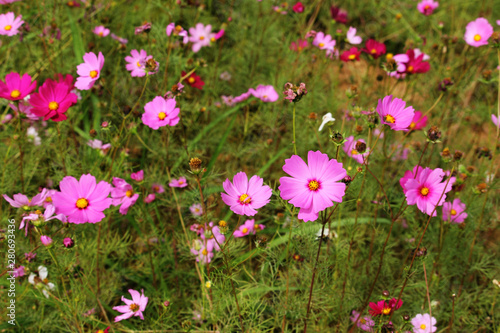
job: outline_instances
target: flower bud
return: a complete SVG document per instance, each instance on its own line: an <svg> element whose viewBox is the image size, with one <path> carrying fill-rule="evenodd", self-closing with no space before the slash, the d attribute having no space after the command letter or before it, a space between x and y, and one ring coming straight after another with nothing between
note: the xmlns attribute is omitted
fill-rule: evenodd
<svg viewBox="0 0 500 333"><path fill-rule="evenodd" d="M72 248L74 246L74 242L72 238L66 237L65 239L64 237L63 243L66 248Z"/></svg>
<svg viewBox="0 0 500 333"><path fill-rule="evenodd" d="M363 154L366 150L366 143L362 142L363 141L358 141L355 146L356 151L361 154Z"/></svg>
<svg viewBox="0 0 500 333"><path fill-rule="evenodd" d="M92 137L96 137L97 133L95 129L91 129L89 132L90 136Z"/></svg>
<svg viewBox="0 0 500 333"><path fill-rule="evenodd" d="M43 245L47 247L51 245L53 241L50 237L43 235L40 238L40 239Z"/></svg>
<svg viewBox="0 0 500 333"><path fill-rule="evenodd" d="M438 128L437 126L431 126L427 133L427 137L430 142L436 143L441 137L441 132Z"/></svg>
<svg viewBox="0 0 500 333"><path fill-rule="evenodd" d="M201 170L201 166L202 162L201 159L194 157L196 158L191 158L189 164L191 171L195 173L199 173Z"/></svg>
<svg viewBox="0 0 500 333"><path fill-rule="evenodd" d="M345 140L344 139L343 135L339 132L338 131L334 131L332 135L330 137L334 144L339 145L343 144Z"/></svg>

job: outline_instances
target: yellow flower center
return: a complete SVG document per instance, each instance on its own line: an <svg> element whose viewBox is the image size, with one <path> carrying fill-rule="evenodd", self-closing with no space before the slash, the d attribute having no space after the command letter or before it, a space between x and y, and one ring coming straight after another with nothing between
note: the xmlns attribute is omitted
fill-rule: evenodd
<svg viewBox="0 0 500 333"><path fill-rule="evenodd" d="M374 54L378 53L377 52L376 49L371 49L371 53Z"/></svg>
<svg viewBox="0 0 500 333"><path fill-rule="evenodd" d="M319 43L318 45L320 48L325 46L325 44L323 43Z"/></svg>
<svg viewBox="0 0 500 333"><path fill-rule="evenodd" d="M412 73L414 69L414 67L412 66L408 66L407 71L410 73Z"/></svg>
<svg viewBox="0 0 500 333"><path fill-rule="evenodd" d="M11 93L11 97L14 98L18 98L21 94L22 93L18 90L13 90Z"/></svg>
<svg viewBox="0 0 500 333"><path fill-rule="evenodd" d="M178 181L179 185L185 184L184 183L184 181L180 180L179 179L179 183Z"/></svg>
<svg viewBox="0 0 500 333"><path fill-rule="evenodd" d="M297 49L299 52L303 50L303 47L299 46Z"/></svg>
<svg viewBox="0 0 500 333"><path fill-rule="evenodd" d="M157 186L156 186L152 189L155 191L159 191L159 187Z"/></svg>
<svg viewBox="0 0 500 333"><path fill-rule="evenodd" d="M429 189L425 187L423 187L420 191L421 195L426 196L429 194Z"/></svg>
<svg viewBox="0 0 500 333"><path fill-rule="evenodd" d="M251 203L251 196L250 198L248 194L242 194L239 199L240 203L244 204L248 204Z"/></svg>
<svg viewBox="0 0 500 333"><path fill-rule="evenodd" d="M139 310L139 308L140 308L138 304L134 303L132 303L129 307L131 311L135 312Z"/></svg>
<svg viewBox="0 0 500 333"><path fill-rule="evenodd" d="M213 37L209 40L211 40L211 42L215 42L217 40Z"/></svg>
<svg viewBox="0 0 500 333"><path fill-rule="evenodd" d="M74 6L74 2L72 1L70 1L66 4L71 7ZM99 333L101 333L100 331Z"/></svg>
<svg viewBox="0 0 500 333"><path fill-rule="evenodd" d="M481 40L481 36L478 34L477 33L474 37L475 42L476 41L480 41Z"/></svg>
<svg viewBox="0 0 500 333"><path fill-rule="evenodd" d="M367 321L363 318L362 317L359 321L363 324L367 323L365 322Z"/></svg>
<svg viewBox="0 0 500 333"><path fill-rule="evenodd" d="M416 127L416 123L415 122L411 122L410 126L409 127L410 129L414 129Z"/></svg>
<svg viewBox="0 0 500 333"><path fill-rule="evenodd" d="M49 103L49 109L52 110L57 110L59 106L59 104L57 102L53 101Z"/></svg>
<svg viewBox="0 0 500 333"><path fill-rule="evenodd" d="M421 324L420 327L420 329L424 330L425 328L426 330L426 325L425 324Z"/></svg>
<svg viewBox="0 0 500 333"><path fill-rule="evenodd" d="M455 209L451 209L451 212L450 212L452 216L453 216L457 215L457 211Z"/></svg>
<svg viewBox="0 0 500 333"><path fill-rule="evenodd" d="M385 117L385 121L389 123L395 123L395 118L391 115L386 115Z"/></svg>
<svg viewBox="0 0 500 333"><path fill-rule="evenodd" d="M386 59L389 60L393 58L393 54L392 53L388 53L386 56Z"/></svg>
<svg viewBox="0 0 500 333"><path fill-rule="evenodd" d="M103 32L102 31L98 33L99 36L103 36Z"/></svg>
<svg viewBox="0 0 500 333"><path fill-rule="evenodd" d="M49 202L48 203L52 202L52 201L51 197L47 197L45 200L45 202Z"/></svg>
<svg viewBox="0 0 500 333"><path fill-rule="evenodd" d="M206 38L203 36L201 36L200 35L199 40L203 40Z"/></svg>
<svg viewBox="0 0 500 333"><path fill-rule="evenodd" d="M12 26L10 25L8 25L3 28L7 31L10 31L12 28Z"/></svg>
<svg viewBox="0 0 500 333"><path fill-rule="evenodd" d="M126 196L130 198L131 197L132 197L134 193L133 192L132 190L128 190L127 192L126 190Z"/></svg>
<svg viewBox="0 0 500 333"><path fill-rule="evenodd" d="M191 84L195 82L195 79L192 77L191 76L188 80L189 83Z"/></svg>
<svg viewBox="0 0 500 333"><path fill-rule="evenodd" d="M354 60L356 57L356 55L354 54L352 54L348 56L349 61L350 60Z"/></svg>
<svg viewBox="0 0 500 333"><path fill-rule="evenodd" d="M207 254L208 256L208 251L205 249L203 249L202 252L202 254L206 256Z"/></svg>
<svg viewBox="0 0 500 333"><path fill-rule="evenodd" d="M426 10L427 10L431 7L428 5L427 5L423 8Z"/></svg>
<svg viewBox="0 0 500 333"><path fill-rule="evenodd" d="M164 120L166 118L166 114L165 112L161 112L158 114L158 118L161 120Z"/></svg>
<svg viewBox="0 0 500 333"><path fill-rule="evenodd" d="M319 185L320 185L318 181L314 180L313 180L309 182L308 186L311 191L317 191L319 189Z"/></svg>
<svg viewBox="0 0 500 333"><path fill-rule="evenodd" d="M99 333L104 333L104 331L100 329L96 332ZM68 4L69 6L69 3ZM70 4L70 6L71 6L71 5Z"/></svg>
<svg viewBox="0 0 500 333"><path fill-rule="evenodd" d="M40 215L43 213L39 210L37 210L36 209L35 214Z"/></svg>
<svg viewBox="0 0 500 333"><path fill-rule="evenodd" d="M77 208L81 209L85 209L88 205L88 200L84 198L79 198L76 203Z"/></svg>
<svg viewBox="0 0 500 333"><path fill-rule="evenodd" d="M352 149L351 152L352 155L356 155L359 153L354 149Z"/></svg>
<svg viewBox="0 0 500 333"><path fill-rule="evenodd" d="M138 60L137 63L137 67L139 67L140 69L141 65L139 61Z"/></svg>
<svg viewBox="0 0 500 333"><path fill-rule="evenodd" d="M382 311L382 312L384 315L388 315L391 311L391 308L384 308Z"/></svg>
<svg viewBox="0 0 500 333"><path fill-rule="evenodd" d="M242 231L242 233L246 234L248 232L248 228L244 228Z"/></svg>
<svg viewBox="0 0 500 333"><path fill-rule="evenodd" d="M89 74L90 77L93 78L97 77L98 73L96 70L92 70Z"/></svg>

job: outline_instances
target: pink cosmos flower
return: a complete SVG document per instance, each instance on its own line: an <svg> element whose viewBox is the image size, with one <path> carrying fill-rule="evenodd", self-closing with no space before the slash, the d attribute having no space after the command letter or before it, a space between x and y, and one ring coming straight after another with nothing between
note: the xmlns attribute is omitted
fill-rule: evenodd
<svg viewBox="0 0 500 333"><path fill-rule="evenodd" d="M355 45L359 44L362 42L362 38L356 35L357 29L353 27L350 27L348 30L346 38L349 43Z"/></svg>
<svg viewBox="0 0 500 333"><path fill-rule="evenodd" d="M379 100L376 110L381 118L381 123L388 125L392 129L396 131L402 130L406 130L410 125L415 115L413 107L411 106L406 107L406 102L401 99L397 98L392 99L393 95L389 95Z"/></svg>
<svg viewBox="0 0 500 333"><path fill-rule="evenodd" d="M196 203L189 207L191 213L195 216L199 216L203 215L203 208L201 204L200 203Z"/></svg>
<svg viewBox="0 0 500 333"><path fill-rule="evenodd" d="M180 120L178 116L180 109L175 107L176 103L175 99L169 99L165 100L162 96L156 96L152 101L147 103L144 107L145 112L142 116L142 120L144 124L155 130L167 125L171 126L175 126Z"/></svg>
<svg viewBox="0 0 500 333"><path fill-rule="evenodd" d="M388 73L388 75L394 77L398 79L402 79L406 77L406 63L408 63L409 59L408 55L406 54L397 54L392 57L392 58L396 63L396 70Z"/></svg>
<svg viewBox="0 0 500 333"><path fill-rule="evenodd" d="M446 201L443 205L442 213L442 219L445 221L449 221L452 223L456 223L458 224L464 222L468 215L465 211L466 206L459 198L455 198L452 203Z"/></svg>
<svg viewBox="0 0 500 333"><path fill-rule="evenodd" d="M211 25L204 26L202 23L198 23L194 28L190 28L189 31L190 34L189 41L193 43L192 50L193 52L197 53L202 47L210 45L211 39L214 35L211 31L212 28Z"/></svg>
<svg viewBox="0 0 500 333"><path fill-rule="evenodd" d="M164 188L161 184L155 183L153 183L152 186L152 191L156 193L162 193L164 192Z"/></svg>
<svg viewBox="0 0 500 333"><path fill-rule="evenodd" d="M131 173L131 179L136 180L134 181L140 182L144 180L144 172L145 171L141 170L135 173Z"/></svg>
<svg viewBox="0 0 500 333"><path fill-rule="evenodd" d="M493 27L489 23L487 19L480 17L475 20L468 23L466 27L466 31L464 36L465 42L471 46L476 47L482 46L488 44L488 40L493 33Z"/></svg>
<svg viewBox="0 0 500 333"><path fill-rule="evenodd" d="M149 194L144 198L144 202L146 203L150 203L153 202L156 198L155 194Z"/></svg>
<svg viewBox="0 0 500 333"><path fill-rule="evenodd" d="M14 268L13 271L12 275L16 278L17 278L21 277L25 275L25 267L23 266L19 266L18 268Z"/></svg>
<svg viewBox="0 0 500 333"><path fill-rule="evenodd" d="M349 157L351 157L357 162L361 164L363 164L365 159L368 155L370 151L371 150L367 147L365 153L361 154L356 150L356 146L357 142L361 142L366 144L365 140L361 139L360 140L356 140L355 141L354 136L349 136L344 143L343 149Z"/></svg>
<svg viewBox="0 0 500 333"><path fill-rule="evenodd" d="M129 289L128 292L132 295L132 300L127 299L122 296L121 300L127 305L116 306L112 309L119 312L123 314L115 317L114 322L118 322L129 318L133 316L139 316L140 319L144 320L143 312L144 312L146 307L148 303L148 297L145 297L143 290L141 290L141 293L135 290Z"/></svg>
<svg viewBox="0 0 500 333"><path fill-rule="evenodd" d="M134 205L138 198L140 194L134 192L132 186L125 181L125 180L120 178L114 177L113 182L114 187L111 190L111 198L113 199L112 203L115 207L120 205L119 211L122 215L126 215L130 207Z"/></svg>
<svg viewBox="0 0 500 333"><path fill-rule="evenodd" d="M336 41L328 34L325 35L323 32L317 32L314 39L312 44L322 50L329 50L333 51L336 44Z"/></svg>
<svg viewBox="0 0 500 333"><path fill-rule="evenodd" d="M299 39L296 41L292 42L290 46L290 50L297 52L301 52L301 51L309 46L309 44L307 40Z"/></svg>
<svg viewBox="0 0 500 333"><path fill-rule="evenodd" d="M29 223L24 221L30 221L34 222L37 221L41 223L55 219L57 219L64 223L68 222L66 216L62 214L58 214L54 215L56 208L52 205L47 205L43 214L39 212L32 212L28 215L23 217L19 229L25 228L25 236L27 236L29 227Z"/></svg>
<svg viewBox="0 0 500 333"><path fill-rule="evenodd" d="M354 310L352 312L352 317L350 317L350 318L353 323L357 323L357 325L361 330L369 332L373 332L373 328L375 325L375 323L371 316L364 316L361 318L359 318L361 314Z"/></svg>
<svg viewBox="0 0 500 333"><path fill-rule="evenodd" d="M198 239L197 238L194 242L194 246L190 249L191 253L197 256L196 261L201 263L204 264L210 263L212 258L214 257L214 252L213 254L214 246L214 242L204 242Z"/></svg>
<svg viewBox="0 0 500 333"><path fill-rule="evenodd" d="M12 72L7 74L5 78L5 83L0 79L0 97L9 100L14 101L23 99L33 91L36 87L37 81L31 81L31 75L25 74L21 77L19 73Z"/></svg>
<svg viewBox="0 0 500 333"><path fill-rule="evenodd" d="M373 316L384 315L388 315L391 313L392 309L397 310L402 306L403 302L402 300L397 300L396 298L392 298L389 302L382 300L376 303L374 302L370 302L369 305L370 309L367 311Z"/></svg>
<svg viewBox="0 0 500 333"><path fill-rule="evenodd" d="M86 144L92 148L101 150L102 155L105 155L111 147L111 144L102 144L104 143L100 140L96 139L92 140L89 140Z"/></svg>
<svg viewBox="0 0 500 333"><path fill-rule="evenodd" d="M178 179L172 179L170 183L169 184L170 187L176 187L181 188L186 187L188 186L187 181L185 177L181 177Z"/></svg>
<svg viewBox="0 0 500 333"><path fill-rule="evenodd" d="M272 85L258 85L256 89L254 89L250 88L248 92L255 97L260 99L261 101L266 102L274 102L278 100L279 96Z"/></svg>
<svg viewBox="0 0 500 333"><path fill-rule="evenodd" d="M346 24L348 19L348 15L347 11L338 7L332 5L330 9L330 11L332 19L336 21L337 23Z"/></svg>
<svg viewBox="0 0 500 333"><path fill-rule="evenodd" d="M430 315L426 313L424 314L417 314L411 321L412 326L413 324L413 332L416 333L431 333L436 332L437 328L436 325L435 327L436 323L437 322L435 318L430 316Z"/></svg>
<svg viewBox="0 0 500 333"><path fill-rule="evenodd" d="M439 6L439 3L437 1L431 0L422 0L421 2L417 4L417 7L418 11L427 16L431 15L435 9Z"/></svg>
<svg viewBox="0 0 500 333"><path fill-rule="evenodd" d="M50 119L56 122L62 121L67 119L65 112L73 105L77 103L77 95L70 92L73 86L69 86L64 82L56 82L48 78L39 89L39 93L33 93L30 97L29 102L32 106L31 112L40 117L44 117L44 121Z"/></svg>
<svg viewBox="0 0 500 333"><path fill-rule="evenodd" d="M292 8L292 10L296 13L300 13L304 12L305 7L304 6L301 2L297 2Z"/></svg>
<svg viewBox="0 0 500 333"><path fill-rule="evenodd" d="M239 215L253 216L257 213L257 209L262 207L269 203L272 192L271 188L267 185L263 185L263 179L256 175L252 176L249 181L245 172L238 172L233 178L233 183L227 178L223 183L223 187L226 193L221 193L222 200L228 205L233 212Z"/></svg>
<svg viewBox="0 0 500 333"><path fill-rule="evenodd" d="M29 100L28 98L28 102L24 100L19 101L19 107L13 104L9 104L9 107L15 111L18 112L25 114L28 120L33 121L39 120L40 118L31 112L32 108L33 107L29 104Z"/></svg>
<svg viewBox="0 0 500 333"><path fill-rule="evenodd" d="M135 35L138 35L144 32L147 33L149 33L152 27L152 24L149 22L144 22L141 26L135 27L134 31Z"/></svg>
<svg viewBox="0 0 500 333"><path fill-rule="evenodd" d="M308 165L303 161L301 157L294 155L290 158L285 160L285 164L282 170L293 177L281 177L279 189L281 198L288 201L296 207L301 208L297 217L305 222L317 220L319 212L324 210L329 207L333 206L333 202L342 202L342 198L345 194L346 184L340 182L347 174L341 163L338 162L334 159L330 160L327 154L324 154L319 151L308 151Z"/></svg>
<svg viewBox="0 0 500 333"><path fill-rule="evenodd" d="M412 169L414 170L407 170L404 175L400 180L400 184L403 190L403 193L406 194L407 190L405 186L407 181L410 179L412 179L416 178L415 173L417 173L417 176L423 169L424 168L420 166L416 166ZM418 167L418 172L417 170Z"/></svg>
<svg viewBox="0 0 500 333"><path fill-rule="evenodd" d="M105 60L103 55L100 51L97 57L94 52L88 52L83 57L84 62L77 66L77 73L79 76L75 84L75 87L80 90L88 90L93 87L94 83L99 79L102 68Z"/></svg>
<svg viewBox="0 0 500 333"><path fill-rule="evenodd" d="M408 128L410 130L419 130L425 127L427 124L428 117L427 116L423 116L423 113L420 111L415 111L413 119Z"/></svg>
<svg viewBox="0 0 500 333"><path fill-rule="evenodd" d="M74 245L74 241L73 239L69 237L65 237L63 240L63 245L67 248L72 248Z"/></svg>
<svg viewBox="0 0 500 333"><path fill-rule="evenodd" d="M20 0L0 0L0 4L8 4L13 3L18 1L22 1Z"/></svg>
<svg viewBox="0 0 500 333"><path fill-rule="evenodd" d="M13 195L13 200L5 194L3 194L4 199L9 202L10 205L15 208L21 208L27 210L31 207L38 206L42 206L46 198L48 193L47 189L43 189L41 192L36 195L30 200L26 195L20 193Z"/></svg>
<svg viewBox="0 0 500 333"><path fill-rule="evenodd" d="M86 223L94 223L99 222L105 217L104 210L110 207L112 200L109 196L111 189L111 185L104 181L97 183L95 177L89 174L83 174L78 182L73 176L65 176L59 184L61 191L53 194L52 199L57 213L67 215L68 222L77 224Z"/></svg>
<svg viewBox="0 0 500 333"><path fill-rule="evenodd" d="M266 227L265 226L261 224L255 224L255 219L250 219L252 220L246 220L244 224L240 226L238 230L234 231L234 237L239 238L239 237L243 237L252 234L250 235L255 235L258 231L262 230Z"/></svg>
<svg viewBox="0 0 500 333"><path fill-rule="evenodd" d="M172 34L177 35L183 37L183 42L184 44L188 43L189 39L188 32L185 30L179 25L176 26L173 22L166 26L166 32L167 36L171 36Z"/></svg>
<svg viewBox="0 0 500 333"><path fill-rule="evenodd" d="M125 45L128 43L128 40L124 38L120 37L113 33L111 33L111 38L118 41L120 44Z"/></svg>
<svg viewBox="0 0 500 333"><path fill-rule="evenodd" d="M492 114L491 117L492 122L493 122L496 127L500 127L500 120L496 115Z"/></svg>
<svg viewBox="0 0 500 333"><path fill-rule="evenodd" d="M44 235L43 234L40 238L41 241L44 246L49 246L51 245L53 241L50 237Z"/></svg>
<svg viewBox="0 0 500 333"><path fill-rule="evenodd" d="M93 31L93 33L101 37L105 37L109 35L110 31L110 30L101 25L102 26L96 26Z"/></svg>
<svg viewBox="0 0 500 333"><path fill-rule="evenodd" d="M203 242L207 244L207 246L211 243L212 243L211 247L216 250L219 251L221 250L219 244L222 245L225 241L225 237L224 235L220 233L220 230L218 226L214 226L214 222L209 222L209 224L203 226L199 226L198 231Z"/></svg>
<svg viewBox="0 0 500 333"><path fill-rule="evenodd" d="M378 42L377 41L373 39L369 39L366 43L365 47L361 51L365 52L371 56L375 59L386 53L386 47L384 43Z"/></svg>
<svg viewBox="0 0 500 333"><path fill-rule="evenodd" d="M405 65L407 74L425 73L430 70L430 63L424 60L431 58L428 55L422 52L418 49L409 49L407 51L408 61Z"/></svg>
<svg viewBox="0 0 500 333"><path fill-rule="evenodd" d="M19 32L19 28L23 25L24 21L22 19L22 15L20 15L16 18L14 13L13 12L9 12L5 14L0 14L0 35L13 36L18 34Z"/></svg>
<svg viewBox="0 0 500 333"><path fill-rule="evenodd" d="M132 77L142 77L146 75L146 62L154 57L151 55L148 56L146 51L141 49L140 51L134 50L131 51L131 56L126 56L125 58L126 62L127 60L126 69L132 73L130 73ZM160 63L156 62L157 66L156 67L156 71L148 71L148 75L152 75L156 73Z"/></svg>
<svg viewBox="0 0 500 333"><path fill-rule="evenodd" d="M455 180L453 176L449 182L445 181L443 183L443 178L445 174L442 169L438 168L433 170L429 168L425 168L420 170L415 178L408 179L404 185L406 191L405 195L407 200L408 205L414 205L416 204L419 210L428 215L436 216L435 207L440 206L443 204L446 198L446 193L450 191Z"/></svg>
<svg viewBox="0 0 500 333"><path fill-rule="evenodd" d="M361 50L357 50L359 49L357 47L353 47L348 50L345 51L341 54L340 59L345 62L354 61L359 61L360 59Z"/></svg>

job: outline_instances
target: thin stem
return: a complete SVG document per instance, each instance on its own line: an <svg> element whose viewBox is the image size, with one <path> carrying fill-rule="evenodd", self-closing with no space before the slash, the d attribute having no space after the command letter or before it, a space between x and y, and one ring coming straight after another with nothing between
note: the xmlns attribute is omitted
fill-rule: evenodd
<svg viewBox="0 0 500 333"><path fill-rule="evenodd" d="M97 287L97 291L96 295L98 296L100 292L100 271L99 264L100 244L100 239L101 233L102 223L103 222L99 223L97 239L97 245L96 264L96 269Z"/></svg>
<svg viewBox="0 0 500 333"><path fill-rule="evenodd" d="M423 267L425 280L426 286L426 291L428 303L429 309L429 313L430 317L432 317L431 306L428 281L426 271L425 262L423 262Z"/></svg>
<svg viewBox="0 0 500 333"><path fill-rule="evenodd" d="M296 107L294 102L293 104L293 138L294 154L297 155L296 140L296 134L295 136L296 130Z"/></svg>

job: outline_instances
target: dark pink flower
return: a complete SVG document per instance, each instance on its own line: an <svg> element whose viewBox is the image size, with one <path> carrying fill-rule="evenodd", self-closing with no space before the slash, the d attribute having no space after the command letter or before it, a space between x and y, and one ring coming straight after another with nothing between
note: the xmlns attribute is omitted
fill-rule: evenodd
<svg viewBox="0 0 500 333"><path fill-rule="evenodd" d="M297 2L292 8L292 10L296 13L300 13L304 12L305 7L304 6L301 2Z"/></svg>
<svg viewBox="0 0 500 333"><path fill-rule="evenodd" d="M31 82L31 76L28 74L24 74L21 78L19 73L12 72L6 75L4 83L1 79L0 82L0 97L12 101L25 99L24 98L28 95L36 88L36 81Z"/></svg>
<svg viewBox="0 0 500 333"><path fill-rule="evenodd" d="M73 105L77 103L77 95L70 92L72 87L65 82L56 82L48 78L39 89L39 93L33 93L30 97L29 101L32 106L31 112L40 117L44 117L44 121L50 119L57 122L62 121L67 119L65 112Z"/></svg>
<svg viewBox="0 0 500 333"><path fill-rule="evenodd" d="M368 54L375 59L386 53L386 47L384 43L378 42L377 41L373 39L369 39L366 43L365 48L362 49L362 51Z"/></svg>
<svg viewBox="0 0 500 333"><path fill-rule="evenodd" d="M357 47L353 47L348 50L344 51L340 56L340 59L344 62L355 61L359 61L361 52Z"/></svg>

